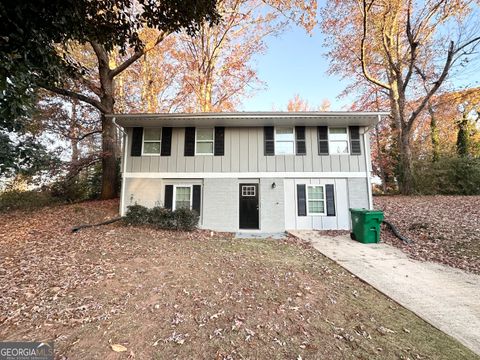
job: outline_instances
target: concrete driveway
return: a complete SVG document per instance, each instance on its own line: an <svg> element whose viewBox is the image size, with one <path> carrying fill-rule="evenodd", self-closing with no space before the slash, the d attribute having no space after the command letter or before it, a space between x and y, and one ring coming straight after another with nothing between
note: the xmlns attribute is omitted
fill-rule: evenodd
<svg viewBox="0 0 480 360"><path fill-rule="evenodd" d="M328 237L314 231L293 231L292 234L311 243L317 250L417 315L434 326L456 339L480 355L480 276L431 262L422 262L410 259L400 250L387 244L364 244L351 240L348 236Z"/></svg>

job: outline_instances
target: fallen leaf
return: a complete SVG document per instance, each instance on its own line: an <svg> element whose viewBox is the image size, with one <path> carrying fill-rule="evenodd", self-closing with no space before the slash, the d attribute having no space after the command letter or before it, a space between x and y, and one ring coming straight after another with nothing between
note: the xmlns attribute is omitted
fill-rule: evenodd
<svg viewBox="0 0 480 360"><path fill-rule="evenodd" d="M112 344L111 347L113 351L118 352L124 352L128 350L126 347L120 344Z"/></svg>

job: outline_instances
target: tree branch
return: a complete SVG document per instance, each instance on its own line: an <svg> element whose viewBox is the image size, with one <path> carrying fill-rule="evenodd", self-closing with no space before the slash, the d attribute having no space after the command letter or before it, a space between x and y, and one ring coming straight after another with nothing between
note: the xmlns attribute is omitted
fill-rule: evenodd
<svg viewBox="0 0 480 360"><path fill-rule="evenodd" d="M476 42L478 43L474 46L478 45L479 42L480 44L480 36L478 36L468 41L457 48L455 49L453 53L456 55L456 54L470 45Z"/></svg>
<svg viewBox="0 0 480 360"><path fill-rule="evenodd" d="M367 36L368 22L367 14L369 10L373 3L373 0L367 7L367 0L362 0L363 8L363 33L361 41L361 55L360 60L363 74L367 80L389 91L392 88L387 84L386 84L381 81L374 78L369 73L367 69L366 62L366 49L365 45Z"/></svg>
<svg viewBox="0 0 480 360"><path fill-rule="evenodd" d="M70 180L79 174L81 170L82 170L89 167L98 162L102 160L102 156L93 155L91 155L74 163L70 163L70 168L66 177L66 180Z"/></svg>
<svg viewBox="0 0 480 360"><path fill-rule="evenodd" d="M145 53L142 49L141 51L137 51L129 58L121 64L114 69L109 71L109 78L113 78L118 75L125 70L132 64L145 54Z"/></svg>
<svg viewBox="0 0 480 360"><path fill-rule="evenodd" d="M454 43L455 42L451 41L449 47L446 60L441 74L438 79L434 82L434 86L430 89L418 107L413 111L408 119L407 124L410 128L414 121L419 114L425 107L432 97L436 92L439 88L447 76L450 69L451 68L454 55L456 52L454 49Z"/></svg>
<svg viewBox="0 0 480 360"><path fill-rule="evenodd" d="M409 0L408 4L407 15L407 24L406 29L407 37L410 48L410 56L407 73L404 80L403 84L402 89L405 92L406 89L413 73L415 63L416 59L416 50L419 44L415 41L415 37L412 31L411 20L411 0Z"/></svg>
<svg viewBox="0 0 480 360"><path fill-rule="evenodd" d="M96 130L89 132L82 135L78 137L69 137L69 139L74 140L81 141L87 137L98 133L102 133L102 130Z"/></svg>
<svg viewBox="0 0 480 360"><path fill-rule="evenodd" d="M149 48L136 51L133 55L121 64L114 69L110 70L109 73L110 78L113 78L118 75L125 70L142 56L154 48L161 42L164 40L167 35L166 31L161 33L157 38L155 42L152 47Z"/></svg>
<svg viewBox="0 0 480 360"><path fill-rule="evenodd" d="M98 65L99 71L103 68L108 67L109 63L108 54L104 47L98 43L91 41L90 43L96 55L98 61Z"/></svg>
<svg viewBox="0 0 480 360"><path fill-rule="evenodd" d="M69 90L43 84L40 84L40 87L57 94L65 96L82 101L94 107L100 111L101 112L105 114L106 110L101 103L101 102L84 95Z"/></svg>

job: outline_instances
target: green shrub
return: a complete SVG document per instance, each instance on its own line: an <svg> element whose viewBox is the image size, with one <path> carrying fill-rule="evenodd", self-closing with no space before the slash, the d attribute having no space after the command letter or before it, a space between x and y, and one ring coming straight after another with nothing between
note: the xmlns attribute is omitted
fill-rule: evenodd
<svg viewBox="0 0 480 360"><path fill-rule="evenodd" d="M140 225L149 224L150 222L150 210L143 206L139 205L131 205L133 206L128 206L127 211L125 218L125 220L128 224L135 225Z"/></svg>
<svg viewBox="0 0 480 360"><path fill-rule="evenodd" d="M430 195L436 194L453 195L480 195L480 158L443 157L434 162L425 160L416 162L414 167L415 183L416 191L421 194Z"/></svg>
<svg viewBox="0 0 480 360"><path fill-rule="evenodd" d="M198 213L194 210L183 208L181 208L174 211L173 213L177 229L187 231L193 231L197 226L199 221L199 217Z"/></svg>
<svg viewBox="0 0 480 360"><path fill-rule="evenodd" d="M88 199L99 199L100 197L102 185L102 163L98 161L94 166L89 168L87 174L85 181L88 188ZM118 195L120 192L121 182L120 159L118 159L116 163L116 188L115 190Z"/></svg>
<svg viewBox="0 0 480 360"><path fill-rule="evenodd" d="M170 230L174 229L186 231L192 231L198 226L199 216L197 212L193 210L180 208L174 211L160 207L156 207L149 209L140 205L128 206L125 218L126 223L133 225L150 225L156 228Z"/></svg>
<svg viewBox="0 0 480 360"><path fill-rule="evenodd" d="M100 161L99 163L95 164L92 169L88 172L88 176L86 180L88 188L89 188L89 193L88 195L90 199L99 199L100 197L101 192L102 170L102 165Z"/></svg>
<svg viewBox="0 0 480 360"><path fill-rule="evenodd" d="M70 179L63 179L56 182L50 186L52 196L56 198L61 201L68 202L72 202L83 201L89 199L89 190L88 181L75 177Z"/></svg>
<svg viewBox="0 0 480 360"><path fill-rule="evenodd" d="M49 191L29 191L9 190L4 192L0 193L0 212L10 211L17 210L31 210L58 203L58 199L54 198Z"/></svg>
<svg viewBox="0 0 480 360"><path fill-rule="evenodd" d="M149 223L154 226L161 229L176 229L176 224L174 214L174 212L162 207L155 207L150 210L149 215Z"/></svg>

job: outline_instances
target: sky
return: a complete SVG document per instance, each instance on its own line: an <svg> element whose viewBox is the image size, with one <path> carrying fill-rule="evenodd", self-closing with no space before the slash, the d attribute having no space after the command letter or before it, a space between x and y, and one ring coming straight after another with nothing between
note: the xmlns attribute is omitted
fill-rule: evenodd
<svg viewBox="0 0 480 360"><path fill-rule="evenodd" d="M323 99L328 99L331 103L330 110L347 110L355 97L337 99L338 95L344 90L348 83L335 76L327 75L328 65L328 59L324 56L327 50L322 47L323 37L319 29L310 37L303 28L293 26L277 37L273 37L266 40L268 48L265 54L260 54L255 58L254 67L260 80L265 83L266 88L256 92L253 97L244 99L243 103L240 107L240 111L259 111L286 110L288 102L297 93L302 99L307 100L309 105L313 107L320 105ZM477 62L476 66L469 66L469 71L458 69L452 72L456 88L480 86L480 66Z"/></svg>
<svg viewBox="0 0 480 360"><path fill-rule="evenodd" d="M254 96L243 101L242 111L257 111L286 110L289 99L292 99L296 93L303 99L308 101L309 105L315 107L321 104L323 99L328 99L331 103L331 110L340 110L352 102L347 99L340 99L336 98L347 85L338 78L327 74L328 62L324 55L325 51L322 45L322 34L317 30L312 36L308 35L304 29L297 27L292 27L278 36L267 39L267 52L256 57L254 64L259 78L266 83L266 88L256 92Z"/></svg>

